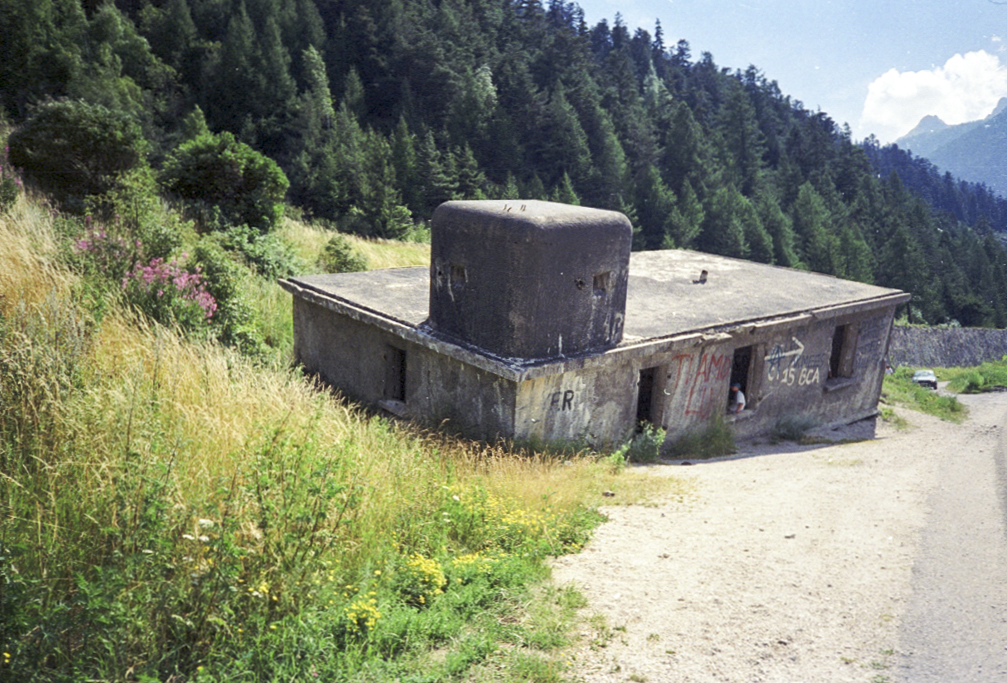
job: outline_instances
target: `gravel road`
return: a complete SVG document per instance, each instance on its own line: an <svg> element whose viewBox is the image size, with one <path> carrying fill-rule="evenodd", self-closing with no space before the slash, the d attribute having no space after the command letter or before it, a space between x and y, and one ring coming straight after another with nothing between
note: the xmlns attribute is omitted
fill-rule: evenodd
<svg viewBox="0 0 1007 683"><path fill-rule="evenodd" d="M1004 497L1007 493L1001 437L1007 406L1007 393L964 398L972 416L961 426L905 410L912 427L901 431L880 422L874 440L817 447L745 445L738 457L690 466L657 465L646 468L653 475L686 479L691 491L681 499L660 501L654 506L614 506L604 509L609 518L581 554L556 559L552 573L557 584L576 584L588 599L586 619L578 645L569 653L571 678L587 682L786 682L1007 681L1007 566Z"/></svg>

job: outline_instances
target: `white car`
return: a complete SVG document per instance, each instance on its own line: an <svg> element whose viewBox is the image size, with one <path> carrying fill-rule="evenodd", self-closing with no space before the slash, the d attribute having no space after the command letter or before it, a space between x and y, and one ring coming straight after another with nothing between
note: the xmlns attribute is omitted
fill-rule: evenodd
<svg viewBox="0 0 1007 683"><path fill-rule="evenodd" d="M915 372L912 377L912 381L917 384L928 386L935 390L937 389L938 380L936 375L932 370L922 369Z"/></svg>

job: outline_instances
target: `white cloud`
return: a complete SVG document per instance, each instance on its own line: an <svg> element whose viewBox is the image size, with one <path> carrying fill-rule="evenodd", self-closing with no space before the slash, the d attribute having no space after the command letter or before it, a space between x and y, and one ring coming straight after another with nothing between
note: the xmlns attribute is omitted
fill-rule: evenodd
<svg viewBox="0 0 1007 683"><path fill-rule="evenodd" d="M1007 65L1002 65L998 57L981 50L951 57L944 65L930 70L911 72L900 72L893 68L876 79L870 85L858 128L866 134L874 133L882 142L890 142L910 131L925 115L936 115L948 124L956 124L983 118L992 112L1000 97L1007 96Z"/></svg>

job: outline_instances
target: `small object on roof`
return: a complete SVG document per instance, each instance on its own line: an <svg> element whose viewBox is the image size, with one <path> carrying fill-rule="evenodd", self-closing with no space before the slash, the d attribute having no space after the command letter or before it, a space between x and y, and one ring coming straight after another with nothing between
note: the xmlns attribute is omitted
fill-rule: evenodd
<svg viewBox="0 0 1007 683"><path fill-rule="evenodd" d="M708 271L704 269L701 271L699 279L693 280L693 284L703 284L707 283Z"/></svg>

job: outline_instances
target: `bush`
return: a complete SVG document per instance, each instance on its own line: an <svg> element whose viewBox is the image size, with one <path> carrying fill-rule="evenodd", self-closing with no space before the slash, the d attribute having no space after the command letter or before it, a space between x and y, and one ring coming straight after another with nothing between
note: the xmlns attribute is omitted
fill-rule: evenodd
<svg viewBox="0 0 1007 683"><path fill-rule="evenodd" d="M85 275L97 278L105 278L118 284L140 259L140 253L142 245L139 241L132 242L121 236L113 236L103 229L94 228L87 231L84 235L73 242L72 249L76 257L77 263Z"/></svg>
<svg viewBox="0 0 1007 683"><path fill-rule="evenodd" d="M145 314L163 324L178 324L183 330L196 330L212 317L217 308L216 301L206 289L200 266L196 266L191 273L175 260L168 262L158 258L145 265L139 262L122 278L122 287L127 301Z"/></svg>
<svg viewBox="0 0 1007 683"><path fill-rule="evenodd" d="M366 271L368 267L367 259L352 247L348 239L343 234L335 234L326 244L319 256L318 267L327 273L337 273Z"/></svg>
<svg viewBox="0 0 1007 683"><path fill-rule="evenodd" d="M217 308L213 321L218 339L224 344L236 348L244 354L255 357L262 357L265 352L263 340L256 330L254 309L242 296L242 278L248 276L243 269L220 245L217 239L208 237L201 239L194 251L194 260L201 267L207 290L216 302Z"/></svg>
<svg viewBox="0 0 1007 683"><path fill-rule="evenodd" d="M41 188L64 203L77 204L86 196L102 194L112 190L121 176L131 170L145 165L146 145L139 126L129 115L80 101L57 101L41 105L23 126L10 135L9 142L10 162Z"/></svg>
<svg viewBox="0 0 1007 683"><path fill-rule="evenodd" d="M882 400L889 404L901 404L913 409L934 415L942 419L959 422L963 419L967 413L965 406L959 402L955 396L943 395L927 387L921 386L912 382L913 369L904 366L897 369L894 374L884 376L882 393ZM981 381L981 378L972 378L976 381Z"/></svg>
<svg viewBox="0 0 1007 683"><path fill-rule="evenodd" d="M728 455L736 451L733 434L729 425L718 415L708 422L706 426L674 441L669 448L669 453L678 457L691 457L703 459Z"/></svg>
<svg viewBox="0 0 1007 683"><path fill-rule="evenodd" d="M181 144L167 160L159 180L165 190L187 201L197 213L204 228L214 228L212 208L216 207L228 225L247 225L265 233L275 226L283 214L283 201L289 182L283 172L274 161L234 138L232 134L226 131L217 135L205 133Z"/></svg>
<svg viewBox="0 0 1007 683"><path fill-rule="evenodd" d="M89 197L85 204L88 214L109 226L116 235L125 237L132 241L141 241L145 258L168 258L172 252L182 245L184 232L191 231L191 225L182 221L178 213L167 209L158 194L158 186L149 168L143 167L124 174L119 178L115 187L106 193Z"/></svg>
<svg viewBox="0 0 1007 683"><path fill-rule="evenodd" d="M293 275L304 270L304 264L297 254L293 245L281 235L273 233L262 234L244 225L229 227L221 233L219 240L222 247L241 256L246 264L262 277L273 280Z"/></svg>
<svg viewBox="0 0 1007 683"><path fill-rule="evenodd" d="M666 432L652 424L642 422L640 431L634 436L630 442L616 452L623 455L627 461L638 463L653 463L659 458L661 449L664 443Z"/></svg>

